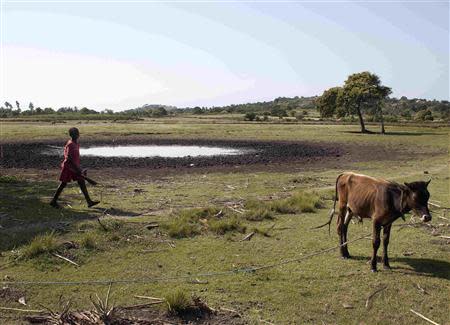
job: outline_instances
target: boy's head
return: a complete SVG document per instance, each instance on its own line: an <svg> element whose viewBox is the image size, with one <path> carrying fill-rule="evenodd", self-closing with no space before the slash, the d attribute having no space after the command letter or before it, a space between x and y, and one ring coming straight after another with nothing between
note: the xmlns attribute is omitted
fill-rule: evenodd
<svg viewBox="0 0 450 325"><path fill-rule="evenodd" d="M79 138L79 130L76 128L74 127L69 129L69 134L71 138L75 140Z"/></svg>

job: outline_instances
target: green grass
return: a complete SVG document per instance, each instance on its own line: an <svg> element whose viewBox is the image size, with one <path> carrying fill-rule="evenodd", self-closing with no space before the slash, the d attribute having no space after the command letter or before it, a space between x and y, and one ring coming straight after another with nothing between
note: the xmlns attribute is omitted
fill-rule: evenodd
<svg viewBox="0 0 450 325"><path fill-rule="evenodd" d="M86 248L84 249L92 250L98 248L98 236L92 233L87 233L81 237L80 242L81 247Z"/></svg>
<svg viewBox="0 0 450 325"><path fill-rule="evenodd" d="M20 257L24 259L31 259L39 256L45 254L49 254L55 252L59 247L58 240L54 232L53 232L42 235L37 235L31 242L22 249L20 253Z"/></svg>
<svg viewBox="0 0 450 325"><path fill-rule="evenodd" d="M177 290L172 292L168 294L164 297L165 303L166 301L167 311L170 313L177 314L181 314L185 312L189 308L191 304L191 300L187 293L184 291L180 289Z"/></svg>
<svg viewBox="0 0 450 325"><path fill-rule="evenodd" d="M139 304L134 295L165 297L177 290L204 298L212 308L224 307L238 310L249 324L259 324L261 319L277 324L424 324L408 309L413 309L441 324L449 323L448 304L450 271L449 246L445 239L433 235L425 228L393 228L389 250L393 270L372 274L367 263L372 250L370 240L362 240L348 245L352 260L340 260L337 250L302 261L250 273L204 278L196 275L271 264L298 258L319 250L335 246L339 242L334 228L329 236L326 229L309 230L327 220L336 176L345 169L402 182L433 178L430 184L431 199L449 207L448 143L449 128L431 128L388 126L386 136L352 134L358 126L289 124L241 124L231 120L187 117L176 121L166 120L125 123L80 123L82 137L113 137L139 135L151 137L306 140L382 146L387 154L378 162L362 156L357 162L347 160L326 166L305 167L293 165L242 170L238 169L159 173L145 170L128 177L111 177L115 171L91 170L92 174L102 178L103 188L88 188L93 198L102 198L101 210L87 209L77 186L69 186L61 195L63 209L55 210L47 205L58 183L47 179L56 179L56 171L50 171L46 180L35 170L15 171L1 169L0 190L0 279L41 281L56 280L142 279L168 277L174 280L143 283L117 283L112 286L110 301L116 305ZM73 308L92 308L89 297L106 292L108 286L90 285L56 286L25 286L28 309L40 309L42 305L58 310L60 296L73 301ZM25 139L65 139L68 125L37 123L4 123L2 141ZM53 230L53 243L72 241L78 244L78 248L62 249L61 253L81 265L77 267L50 255L48 250L32 258L23 258L6 265L19 252L30 249L32 239L44 237ZM371 232L370 221L362 224L350 224L349 240ZM20 324L23 315L3 310L0 316L1 324ZM445 223L443 211L433 208L433 223L443 235L448 235L448 227L437 226ZM370 310L365 307L366 298L381 285L387 285L386 289L374 296ZM242 241L241 226L257 233L250 241ZM242 204L242 215L224 207L235 203ZM36 239L36 252L53 245ZM2 306L20 308L16 301L2 301ZM192 284L187 278L209 280L206 284ZM112 216L105 216L102 211L113 208L117 210ZM160 227L146 229L148 223L158 223ZM394 160L389 153L394 151L402 153ZM342 303L353 305L353 309L344 309ZM134 188L143 188L142 194L135 194ZM107 231L96 221L99 216ZM12 182L1 181L11 176Z"/></svg>

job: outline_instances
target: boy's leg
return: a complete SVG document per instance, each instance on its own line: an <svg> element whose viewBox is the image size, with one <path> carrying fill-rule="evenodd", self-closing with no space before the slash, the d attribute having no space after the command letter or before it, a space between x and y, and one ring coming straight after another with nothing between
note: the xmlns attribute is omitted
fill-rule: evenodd
<svg viewBox="0 0 450 325"><path fill-rule="evenodd" d="M90 207L91 207L98 204L100 202L98 201L92 201L88 193L88 191L84 179L80 179L82 180L78 180L78 183L81 190L84 195L85 198L89 208Z"/></svg>
<svg viewBox="0 0 450 325"><path fill-rule="evenodd" d="M61 182L55 193L53 198L51 202L50 201L50 205L54 207L58 207L57 201L64 188L66 187L67 183L63 182Z"/></svg>

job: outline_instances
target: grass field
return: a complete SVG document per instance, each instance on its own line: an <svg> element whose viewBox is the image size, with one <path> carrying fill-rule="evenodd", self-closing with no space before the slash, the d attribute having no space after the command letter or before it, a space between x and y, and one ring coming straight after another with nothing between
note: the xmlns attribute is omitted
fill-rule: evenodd
<svg viewBox="0 0 450 325"><path fill-rule="evenodd" d="M93 197L103 199L99 209L87 209L77 188L72 186L62 194L63 210L56 210L47 205L57 185L57 170L22 170L0 169L0 273L1 281L71 281L102 280L167 279L142 283L116 283L112 285L111 300L117 305L141 303L134 295L162 297L178 289L204 298L211 307L236 309L249 324L271 323L276 324L421 324L425 321L412 313L410 308L441 324L449 324L450 266L449 216L441 209L433 208L433 227L398 227L393 230L389 248L392 270L371 273L368 262L371 252L371 241L366 239L349 244L352 260L341 260L336 250L304 260L258 271L206 276L197 275L263 266L296 258L337 245L338 239L334 228L329 236L327 229L309 230L314 226L325 222L331 206L335 177L344 170L351 170L400 182L431 179L431 200L442 206L450 206L448 151L450 127L387 126L388 135L353 133L359 129L357 125L245 123L231 119L186 117L177 119L164 119L117 123L109 122L73 122L80 130L83 138L116 138L120 137L246 139L308 141L378 147L377 159L370 158L370 151L365 151L364 156L339 162L308 166L282 165L253 168L202 169L158 172L140 169L124 178L119 169L95 170L91 173L101 180L103 186L90 189ZM58 310L60 296L73 301L74 308L91 308L89 296L96 293L104 295L108 286L104 284L44 285L8 285L26 295L27 306L0 294L0 307L40 309L42 305ZM63 144L70 124L4 122L1 126L1 142L59 139ZM371 233L370 222L350 225L349 240ZM0 322L14 324L21 321L23 314L10 311L0 311ZM54 256L56 251L78 263L79 268ZM366 300L371 293L384 286L384 290L375 295L367 308ZM256 232L250 241L241 241L250 232ZM158 223L159 227L146 229L150 223Z"/></svg>

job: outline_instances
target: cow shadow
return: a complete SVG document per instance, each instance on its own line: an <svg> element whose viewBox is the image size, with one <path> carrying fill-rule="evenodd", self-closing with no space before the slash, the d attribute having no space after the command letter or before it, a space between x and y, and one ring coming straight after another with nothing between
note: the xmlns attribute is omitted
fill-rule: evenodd
<svg viewBox="0 0 450 325"><path fill-rule="evenodd" d="M404 257L391 257L389 261L393 272L399 273L412 274L423 276L440 278L450 280L450 263L449 261L424 258ZM354 260L366 262L368 264L370 260L371 256L352 256L351 259ZM382 269L382 264L381 256L377 256L378 260L378 268ZM396 263L407 264L410 268L405 267L400 265L395 265Z"/></svg>
<svg viewBox="0 0 450 325"><path fill-rule="evenodd" d="M391 258L390 261L394 262L398 262L406 264L412 268L414 272L418 273L423 276L435 277L450 280L450 262L443 260L438 260L426 258L398 257L400 258ZM399 267L395 267L394 270L401 272L405 270L405 268Z"/></svg>

